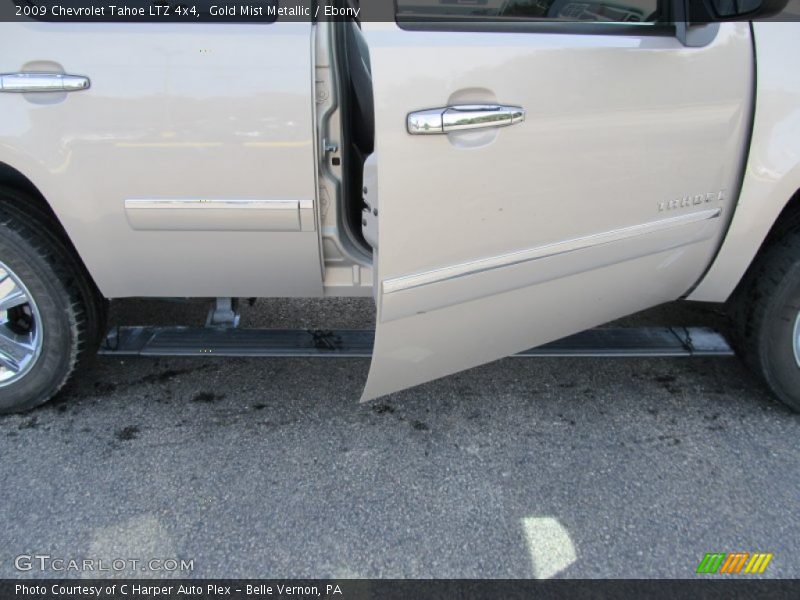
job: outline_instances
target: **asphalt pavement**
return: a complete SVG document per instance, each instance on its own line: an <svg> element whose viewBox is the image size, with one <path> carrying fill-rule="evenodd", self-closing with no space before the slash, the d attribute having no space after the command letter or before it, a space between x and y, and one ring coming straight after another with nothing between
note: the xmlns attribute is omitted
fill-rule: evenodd
<svg viewBox="0 0 800 600"><path fill-rule="evenodd" d="M571 577L692 577L705 552L770 552L774 556L763 576L800 577L800 418L779 405L737 359L505 359L361 406L357 401L370 364L364 359L127 359L100 357L54 403L27 414L0 418L0 577L104 576L281 577ZM371 327L370 299L345 300L270 300L244 309L243 324L276 327ZM190 571L151 569L141 564L101 573L18 568L20 555L45 555L58 559L191 560ZM203 322L205 305L127 300L115 303L112 318L117 323ZM721 317L707 307L669 305L626 320L633 324L717 325Z"/></svg>

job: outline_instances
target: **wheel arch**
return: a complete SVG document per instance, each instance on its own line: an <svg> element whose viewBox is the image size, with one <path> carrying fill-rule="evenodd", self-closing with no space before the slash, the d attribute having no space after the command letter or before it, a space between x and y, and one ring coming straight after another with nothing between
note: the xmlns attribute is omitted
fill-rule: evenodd
<svg viewBox="0 0 800 600"><path fill-rule="evenodd" d="M23 194L26 199L25 202L12 202L7 198L0 197L0 202L7 202L11 208L24 214L43 226L48 228L51 233L57 236L67 249L82 271L85 278L89 282L98 298L102 297L100 291L77 250L73 244L66 230L47 200L36 185L22 172L6 162L0 161L0 188L7 188Z"/></svg>
<svg viewBox="0 0 800 600"><path fill-rule="evenodd" d="M771 244L800 223L800 170L799 168L797 187L783 192L780 197L767 202L743 204L741 200L718 254L704 277L685 299L689 300L709 302L725 302L729 300L763 253Z"/></svg>
<svg viewBox="0 0 800 600"><path fill-rule="evenodd" d="M800 223L800 189L798 189L786 203L761 243L740 280L729 297L728 301L736 301L742 298L745 288L751 284L760 266L763 266L765 255L774 244L791 232L796 231Z"/></svg>
<svg viewBox="0 0 800 600"><path fill-rule="evenodd" d="M783 231L786 223L800 214L800 78L789 76L787 56L800 54L800 39L797 35L796 24L775 22L753 22L753 29L757 63L757 77L754 125L742 187L729 227L718 253L703 278L687 296L688 300L723 302L729 299L761 251L768 246L768 242Z"/></svg>

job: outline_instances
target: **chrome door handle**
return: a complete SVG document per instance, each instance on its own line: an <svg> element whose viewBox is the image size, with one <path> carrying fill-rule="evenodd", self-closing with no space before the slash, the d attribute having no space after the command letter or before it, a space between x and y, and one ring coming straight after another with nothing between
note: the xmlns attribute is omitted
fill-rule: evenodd
<svg viewBox="0 0 800 600"><path fill-rule="evenodd" d="M416 135L444 134L457 131L508 126L525 121L525 111L522 107L506 105L480 104L478 105L459 105L413 112L407 116L407 130L409 134Z"/></svg>
<svg viewBox="0 0 800 600"><path fill-rule="evenodd" d="M17 73L0 74L0 92L20 93L33 92L67 92L84 90L90 88L90 81L88 77L58 73L44 73L21 72Z"/></svg>

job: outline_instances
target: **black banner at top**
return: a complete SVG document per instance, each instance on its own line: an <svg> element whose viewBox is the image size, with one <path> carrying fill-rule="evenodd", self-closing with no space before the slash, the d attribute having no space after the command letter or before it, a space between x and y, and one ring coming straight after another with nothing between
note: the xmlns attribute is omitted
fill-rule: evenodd
<svg viewBox="0 0 800 600"><path fill-rule="evenodd" d="M28 21L89 23L272 23L277 21L304 22L331 20L356 20L360 22L450 22L523 24L528 23L561 24L618 24L646 26L673 22L676 14L686 15L689 21L761 19L784 21L800 21L800 0L789 0L781 12L764 16L757 11L773 7L783 0L688 0L686 7L675 13L676 2L683 0L305 0L0 0L0 22L24 22Z"/></svg>

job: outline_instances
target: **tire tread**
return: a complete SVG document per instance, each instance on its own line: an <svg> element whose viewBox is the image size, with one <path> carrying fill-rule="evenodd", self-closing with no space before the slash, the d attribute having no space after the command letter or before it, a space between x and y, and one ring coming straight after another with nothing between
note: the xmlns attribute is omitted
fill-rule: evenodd
<svg viewBox="0 0 800 600"><path fill-rule="evenodd" d="M92 293L93 284L87 280L80 263L74 255L66 242L41 220L41 211L26 211L23 195L3 188L0 192L0 230L6 235L18 236L26 253L33 254L46 263L59 283L58 287L63 294L71 333L70 353L66 370L37 396L4 408L0 407L0 414L29 410L49 400L62 390L72 379L78 367L82 366L94 353L97 340L94 330L100 326L96 321L100 312L96 304L96 295Z"/></svg>

